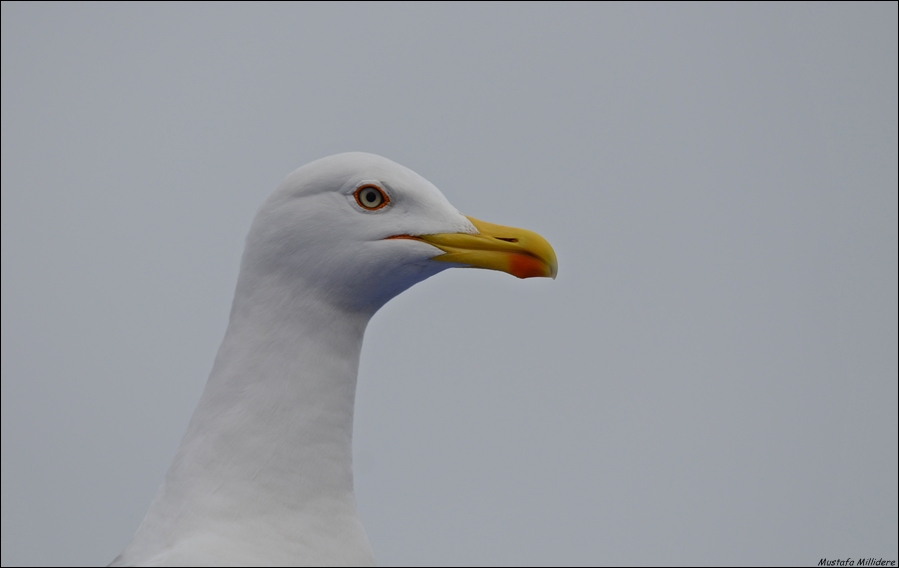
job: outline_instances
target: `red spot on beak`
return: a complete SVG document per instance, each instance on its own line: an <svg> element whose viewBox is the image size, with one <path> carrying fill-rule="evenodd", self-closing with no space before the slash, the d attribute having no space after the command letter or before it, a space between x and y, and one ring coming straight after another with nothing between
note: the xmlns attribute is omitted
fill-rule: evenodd
<svg viewBox="0 0 899 568"><path fill-rule="evenodd" d="M543 277L547 276L547 271L545 265L540 261L529 255L513 253L509 259L510 268L509 272L515 276L522 279L533 277Z"/></svg>

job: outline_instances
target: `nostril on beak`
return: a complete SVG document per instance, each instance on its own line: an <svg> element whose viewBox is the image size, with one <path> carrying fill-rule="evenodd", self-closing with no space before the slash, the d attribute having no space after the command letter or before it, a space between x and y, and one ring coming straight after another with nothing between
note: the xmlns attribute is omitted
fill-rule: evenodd
<svg viewBox="0 0 899 568"><path fill-rule="evenodd" d="M519 239L515 238L511 238L495 237L498 241L499 240L512 243L517 243Z"/></svg>

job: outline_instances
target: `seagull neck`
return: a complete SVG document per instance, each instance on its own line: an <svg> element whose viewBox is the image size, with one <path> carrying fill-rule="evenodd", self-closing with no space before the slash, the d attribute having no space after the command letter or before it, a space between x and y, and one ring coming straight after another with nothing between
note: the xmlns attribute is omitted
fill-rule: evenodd
<svg viewBox="0 0 899 568"><path fill-rule="evenodd" d="M201 485L181 496L204 498L219 507L234 496L244 509L256 502L263 513L275 504L288 510L299 511L339 505L346 513L355 514L352 469L352 433L356 382L363 333L372 314L349 312L276 282L263 282L249 288L244 281L238 287L229 325L206 387L166 481Z"/></svg>

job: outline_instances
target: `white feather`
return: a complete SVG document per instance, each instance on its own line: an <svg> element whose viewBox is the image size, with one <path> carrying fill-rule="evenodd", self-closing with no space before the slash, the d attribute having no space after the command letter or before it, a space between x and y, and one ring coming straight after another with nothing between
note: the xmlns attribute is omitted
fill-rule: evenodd
<svg viewBox="0 0 899 568"><path fill-rule="evenodd" d="M453 265L428 260L441 252L426 243L405 239L383 240L391 235L477 231L433 185L410 170L379 156L350 152L318 160L291 173L259 210L247 239L228 327L205 389L165 480L134 538L112 565L371 565L375 558L357 514L353 485L351 441L358 364L365 327L377 308L410 286ZM352 192L365 182L376 182L387 191L391 204L380 211L366 211L356 203Z"/></svg>

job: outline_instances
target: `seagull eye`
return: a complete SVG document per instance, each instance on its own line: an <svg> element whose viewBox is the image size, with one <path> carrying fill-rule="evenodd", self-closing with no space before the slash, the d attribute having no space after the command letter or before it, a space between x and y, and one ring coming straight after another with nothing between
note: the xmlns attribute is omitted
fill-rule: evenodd
<svg viewBox="0 0 899 568"><path fill-rule="evenodd" d="M376 210L386 206L389 200L381 188L374 185L366 185L357 189L354 195L358 204L365 209L372 210Z"/></svg>

